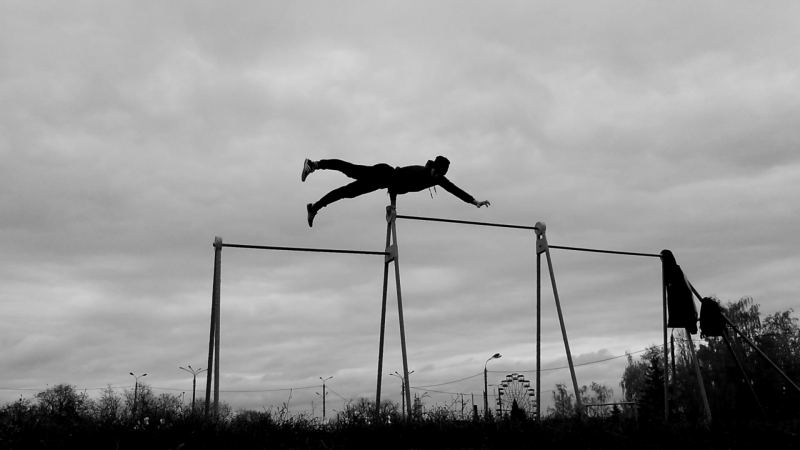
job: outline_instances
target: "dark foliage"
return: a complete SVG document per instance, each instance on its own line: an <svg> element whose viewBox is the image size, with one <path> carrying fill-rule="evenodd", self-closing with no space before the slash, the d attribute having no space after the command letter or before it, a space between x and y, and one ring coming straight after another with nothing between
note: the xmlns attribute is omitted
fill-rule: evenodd
<svg viewBox="0 0 800 450"><path fill-rule="evenodd" d="M539 423L527 418L518 417L501 420L434 420L423 419L377 422L361 421L322 423L302 417L285 417L280 421L270 411L244 411L225 419L204 420L198 415L177 416L172 423L123 422L115 424L100 424L90 415L79 420L65 421L52 410L43 410L33 403L21 400L0 409L0 448L29 449L61 448L104 449L261 449L265 448L320 449L382 448L389 449L507 449L544 447L625 449L630 448L673 448L679 445L710 449L761 447L767 435L771 445L780 448L799 448L800 421L767 422L758 421L714 423L709 427L696 423L663 424L621 419L617 413L608 418L548 418Z"/></svg>
<svg viewBox="0 0 800 450"><path fill-rule="evenodd" d="M800 418L800 411L796 406L800 400L800 393L763 359L761 355L730 327L725 326L731 348L727 347L723 337L709 337L694 345L713 421L754 420L787 420ZM756 344L796 385L800 380L800 331L797 318L792 317L792 310L776 313L762 319L758 306L749 296L721 307L721 311L745 336ZM674 355L669 367L670 420L692 423L704 419L705 415L697 374L685 332L676 332ZM637 363L630 355L620 384L626 401L636 401L645 420L651 417L656 409L660 409L660 417L663 418L663 384L657 387L656 383L663 383L663 364L662 349L651 347ZM744 369L744 375L731 354L732 349Z"/></svg>
<svg viewBox="0 0 800 450"><path fill-rule="evenodd" d="M653 356L647 369L645 381L640 398L637 403L641 420L648 422L654 422L662 420L664 415L664 379L663 370L660 365L661 362L657 356Z"/></svg>

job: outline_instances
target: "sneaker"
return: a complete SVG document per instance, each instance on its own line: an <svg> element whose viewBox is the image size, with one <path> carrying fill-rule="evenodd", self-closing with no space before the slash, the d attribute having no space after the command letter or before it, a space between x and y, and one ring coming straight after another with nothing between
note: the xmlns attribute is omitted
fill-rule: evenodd
<svg viewBox="0 0 800 450"><path fill-rule="evenodd" d="M313 227L313 220L317 213L313 208L313 204L308 202L307 207L307 219L309 227Z"/></svg>
<svg viewBox="0 0 800 450"><path fill-rule="evenodd" d="M315 169L313 161L310 160L306 158L304 162L303 170L301 176L301 181L304 182L309 174L313 173L316 169Z"/></svg>

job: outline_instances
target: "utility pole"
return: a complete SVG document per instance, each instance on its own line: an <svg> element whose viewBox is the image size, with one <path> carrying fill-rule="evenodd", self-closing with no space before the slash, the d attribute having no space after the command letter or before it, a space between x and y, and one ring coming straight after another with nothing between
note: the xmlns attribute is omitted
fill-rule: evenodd
<svg viewBox="0 0 800 450"><path fill-rule="evenodd" d="M488 398L488 376L487 365L490 360L495 359L501 358L503 356L499 353L496 353L492 356L486 360L484 370L484 415L487 419L489 417Z"/></svg>
<svg viewBox="0 0 800 450"><path fill-rule="evenodd" d="M401 383L401 393L402 403L403 417L406 418L406 397L405 395L406 391L405 378L396 371L394 373L389 375L395 376L400 379ZM407 373L410 375L414 373L414 370Z"/></svg>
<svg viewBox="0 0 800 450"><path fill-rule="evenodd" d="M192 408L192 414L194 414L195 410L195 402L196 380L196 375L208 369L200 369L194 370L189 364L188 369L187 369L183 367L178 367L181 369L190 373L192 373L193 377L193 385Z"/></svg>
<svg viewBox="0 0 800 450"><path fill-rule="evenodd" d="M325 422L326 418L326 400L325 400L327 395L326 388L326 381L333 378L332 376L324 379L321 377L318 378L323 381L323 392L321 396L323 400L323 423ZM321 395L318 392L317 395Z"/></svg>
<svg viewBox="0 0 800 450"><path fill-rule="evenodd" d="M135 382L134 400L133 409L134 416L135 414L137 406L138 392L138 380L139 378L147 376L147 374L146 373L137 377L131 371L130 375L135 377Z"/></svg>

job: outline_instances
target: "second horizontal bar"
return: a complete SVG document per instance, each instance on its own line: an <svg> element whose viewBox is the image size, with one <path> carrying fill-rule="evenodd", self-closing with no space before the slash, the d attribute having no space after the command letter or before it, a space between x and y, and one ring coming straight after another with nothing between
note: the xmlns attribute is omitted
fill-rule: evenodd
<svg viewBox="0 0 800 450"><path fill-rule="evenodd" d="M252 245L236 244L222 243L222 247L243 248L252 249L271 250L288 251L309 252L328 253L351 254L374 255L378 255L385 256L389 254L387 252L373 251L350 250L334 249L309 248L295 247L268 246Z"/></svg>
<svg viewBox="0 0 800 450"><path fill-rule="evenodd" d="M607 250L586 248L574 247L561 246L555 245L549 245L550 248L568 250L599 253L613 254L633 256L655 257L659 258L662 256L658 254L641 253L621 251Z"/></svg>
<svg viewBox="0 0 800 450"><path fill-rule="evenodd" d="M447 219L425 217L401 215L398 214L396 217L402 219L439 222L473 225L506 228L537 230L538 228L533 226L513 225L505 224L478 222Z"/></svg>

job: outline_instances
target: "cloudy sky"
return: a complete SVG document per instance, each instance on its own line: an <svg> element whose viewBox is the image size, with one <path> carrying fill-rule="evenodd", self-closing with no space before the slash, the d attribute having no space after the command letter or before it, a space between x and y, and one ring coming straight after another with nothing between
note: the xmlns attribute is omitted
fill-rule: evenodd
<svg viewBox="0 0 800 450"><path fill-rule="evenodd" d="M448 179L492 207L477 209L441 190L404 195L397 200L400 214L529 225L545 221L550 244L653 253L669 248L699 292L728 301L751 295L766 314L797 307L800 259L796 234L800 199L800 32L796 2L483 2L465 1L77 2L0 0L0 228L4 242L1 261L0 400L5 403L63 381L82 389L133 386L133 371L160 393L191 392L191 377L178 366L206 367L215 235L229 243L383 251L385 236L385 190L322 209L312 229L306 225L305 205L349 180L339 172L316 172L301 184L302 159L339 158L362 164L415 165L443 154L452 161ZM291 412L321 412L320 377L330 377L329 411L375 391L383 268L382 257L228 249L222 251L221 398L236 408L277 407L290 399ZM515 371L535 379L535 234L529 232L399 220L400 267L412 390L428 404L450 405L461 392L481 406L483 362L497 351L504 357L489 363L491 385ZM575 362L588 363L636 352L662 341L659 259L552 250L552 260ZM388 374L402 371L396 299L390 290L382 396L400 401L400 382ZM543 368L563 368L566 360L551 289L545 277L542 332ZM604 383L619 396L624 357L578 367L578 384ZM568 369L543 371L542 396L546 408L554 384L569 381Z"/></svg>

